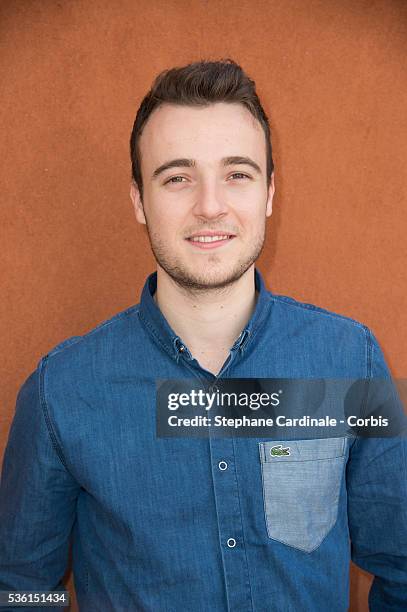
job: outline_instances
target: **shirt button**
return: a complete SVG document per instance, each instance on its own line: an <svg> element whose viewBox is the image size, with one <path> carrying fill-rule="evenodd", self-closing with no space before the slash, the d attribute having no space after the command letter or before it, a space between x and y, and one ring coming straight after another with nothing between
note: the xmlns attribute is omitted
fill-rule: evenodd
<svg viewBox="0 0 407 612"><path fill-rule="evenodd" d="M220 461L218 465L219 469L223 471L227 469L228 465L227 462L223 461Z"/></svg>
<svg viewBox="0 0 407 612"><path fill-rule="evenodd" d="M235 547L236 543L236 540L234 538L230 538L227 540L227 544L229 548L231 548Z"/></svg>
<svg viewBox="0 0 407 612"><path fill-rule="evenodd" d="M219 390L217 385L215 384L214 384L210 386L208 390L209 390L210 394L211 393L215 392Z"/></svg>
<svg viewBox="0 0 407 612"><path fill-rule="evenodd" d="M183 352L185 350L185 346L184 345L180 345L179 350L181 352Z"/></svg>

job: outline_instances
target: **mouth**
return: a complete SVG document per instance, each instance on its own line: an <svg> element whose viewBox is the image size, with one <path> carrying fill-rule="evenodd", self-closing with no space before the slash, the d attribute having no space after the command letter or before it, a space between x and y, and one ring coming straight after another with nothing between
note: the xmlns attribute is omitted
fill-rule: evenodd
<svg viewBox="0 0 407 612"><path fill-rule="evenodd" d="M232 234L222 234L224 233L217 234L214 232L207 232L209 233L196 234L186 239L193 247L202 249L206 250L215 248L226 245L232 241L236 236Z"/></svg>

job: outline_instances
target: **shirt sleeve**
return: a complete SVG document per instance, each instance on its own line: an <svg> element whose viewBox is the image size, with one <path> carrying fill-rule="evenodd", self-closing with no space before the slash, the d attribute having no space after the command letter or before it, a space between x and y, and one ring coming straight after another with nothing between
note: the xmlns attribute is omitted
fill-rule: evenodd
<svg viewBox="0 0 407 612"><path fill-rule="evenodd" d="M398 431L393 431L391 437L357 437L353 442L347 467L348 517L351 542L351 556L354 563L374 576L369 595L369 612L394 612L407 610L407 454L404 410L396 388L379 345L372 333L368 329L368 376L377 392L367 393L366 412L378 414L381 406L386 406L386 413L396 418Z"/></svg>
<svg viewBox="0 0 407 612"><path fill-rule="evenodd" d="M75 519L76 501L80 487L68 470L53 428L44 393L44 380L47 357L43 357L34 372L26 379L17 396L15 411L4 455L0 485L0 591L39 591L66 590L62 581L67 565L71 530ZM17 609L0 604L0 611ZM62 610L62 608L45 606L41 610ZM19 606L18 610L32 610L32 608Z"/></svg>

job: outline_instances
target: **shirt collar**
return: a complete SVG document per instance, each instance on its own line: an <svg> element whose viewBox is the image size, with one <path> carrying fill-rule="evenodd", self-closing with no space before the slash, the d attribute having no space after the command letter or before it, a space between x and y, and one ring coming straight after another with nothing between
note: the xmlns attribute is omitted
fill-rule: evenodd
<svg viewBox="0 0 407 612"><path fill-rule="evenodd" d="M154 338L166 352L178 360L181 352L188 356L189 352L186 346L170 326L159 308L153 298L155 292L157 287L157 272L155 271L147 277L141 295L139 307L139 315L142 321ZM255 267L255 287L258 293L255 309L251 317L234 344L231 348L232 350L239 349L243 352L251 343L257 332L268 317L271 303L271 293L267 290L260 272Z"/></svg>

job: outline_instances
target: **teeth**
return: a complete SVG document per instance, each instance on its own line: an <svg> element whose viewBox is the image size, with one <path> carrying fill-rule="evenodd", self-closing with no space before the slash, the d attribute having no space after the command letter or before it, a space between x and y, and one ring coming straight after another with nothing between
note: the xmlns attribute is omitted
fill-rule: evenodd
<svg viewBox="0 0 407 612"><path fill-rule="evenodd" d="M196 242L210 242L222 240L226 240L228 239L228 235L221 235L217 236L201 236L193 237L189 240Z"/></svg>

